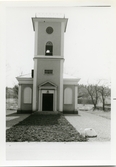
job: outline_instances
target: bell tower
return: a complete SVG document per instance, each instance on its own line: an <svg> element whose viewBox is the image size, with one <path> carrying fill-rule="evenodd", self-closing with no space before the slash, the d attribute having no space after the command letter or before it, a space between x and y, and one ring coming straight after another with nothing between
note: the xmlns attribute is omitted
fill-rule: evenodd
<svg viewBox="0 0 116 167"><path fill-rule="evenodd" d="M34 61L34 68L33 89L33 93L32 110L35 111L48 111L46 110L53 111L63 111L63 72L64 52L64 32L66 32L66 28L68 19L63 17L34 17L33 19L32 17L33 29L35 32L35 40Z"/></svg>

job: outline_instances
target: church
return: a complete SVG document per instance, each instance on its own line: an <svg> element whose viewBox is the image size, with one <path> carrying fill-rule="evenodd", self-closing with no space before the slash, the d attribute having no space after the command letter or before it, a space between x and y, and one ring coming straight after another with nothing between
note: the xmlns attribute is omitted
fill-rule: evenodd
<svg viewBox="0 0 116 167"><path fill-rule="evenodd" d="M68 19L64 17L37 17L37 16L32 18L32 22L33 28L35 34L34 49L34 56L33 60L34 62L34 68L31 72L31 76L25 76L27 77L22 76L18 77L17 78L19 84L18 101L18 108L17 112L19 113L34 112L36 111L41 112L41 111L45 112L49 111L56 112L56 111L65 113L77 113L78 93L78 83L80 79L78 78L71 77L63 75L64 53L64 34L66 31Z"/></svg>

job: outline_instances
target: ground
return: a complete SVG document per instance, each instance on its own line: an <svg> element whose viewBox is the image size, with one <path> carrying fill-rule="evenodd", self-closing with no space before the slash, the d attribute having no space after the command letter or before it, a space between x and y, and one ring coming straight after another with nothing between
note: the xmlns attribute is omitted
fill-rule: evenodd
<svg viewBox="0 0 116 167"><path fill-rule="evenodd" d="M93 128L97 133L97 138L89 138L88 142L89 141L110 141L111 123L111 116L110 111L105 112L100 110L97 110L93 111L92 109L92 105L79 105L78 107L79 113L78 115L74 114L66 115L65 113L65 118L72 124L75 129L76 127L77 132L81 132L82 131L86 128ZM22 121L30 115L31 114L17 114L15 108L16 110L17 105L17 101L12 99L8 99L7 102L6 122L6 129L8 129L12 127L14 125ZM11 110L8 110L9 109Z"/></svg>
<svg viewBox="0 0 116 167"><path fill-rule="evenodd" d="M110 127L111 129L110 124L110 120L109 120L105 118L100 117L93 114L87 113L84 111L80 111L78 116L65 116L65 117L77 130L79 132L83 131L86 128L93 128L97 133L97 138L89 138L89 141L110 141L110 131L111 131Z"/></svg>
<svg viewBox="0 0 116 167"><path fill-rule="evenodd" d="M55 113L47 114L43 113L35 112L25 119L12 127L6 131L6 141L9 142L26 142L24 141L33 142L69 142L86 141L86 138L80 135L72 125L67 121L63 115L64 114ZM12 113L11 115L13 115Z"/></svg>
<svg viewBox="0 0 116 167"><path fill-rule="evenodd" d="M97 133L97 138L89 138L88 142L89 141L110 141L111 136L110 132L111 134L111 117L110 112L107 112L96 110L97 111L89 110L88 111L87 106L84 106L83 108L85 108L86 107L86 112L84 109L83 111L79 110L79 114L77 115L65 115L65 118L76 128L78 132L82 132L85 128L93 128ZM83 106L79 107L82 109L82 107ZM89 105L88 108L90 107Z"/></svg>
<svg viewBox="0 0 116 167"><path fill-rule="evenodd" d="M7 110L6 115L6 129L9 129L10 128L21 121L22 121L27 118L30 114L17 114L16 110Z"/></svg>
<svg viewBox="0 0 116 167"><path fill-rule="evenodd" d="M78 110L81 111L85 111L95 115L97 115L101 117L108 118L106 119L111 119L111 114L110 109L111 111L110 107L108 111L107 109L105 112L103 110L99 110L97 109L93 111L93 105L89 104L84 104L86 105L80 104L78 104Z"/></svg>

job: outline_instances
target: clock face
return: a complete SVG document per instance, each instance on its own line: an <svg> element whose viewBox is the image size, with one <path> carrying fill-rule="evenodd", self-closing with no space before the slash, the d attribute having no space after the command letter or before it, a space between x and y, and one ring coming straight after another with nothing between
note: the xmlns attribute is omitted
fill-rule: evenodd
<svg viewBox="0 0 116 167"><path fill-rule="evenodd" d="M47 27L46 31L48 34L52 34L53 32L53 28L51 27Z"/></svg>

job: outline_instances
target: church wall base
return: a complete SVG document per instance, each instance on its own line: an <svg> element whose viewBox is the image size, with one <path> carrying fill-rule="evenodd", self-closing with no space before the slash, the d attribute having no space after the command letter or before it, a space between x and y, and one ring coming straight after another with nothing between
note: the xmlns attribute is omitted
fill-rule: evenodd
<svg viewBox="0 0 116 167"><path fill-rule="evenodd" d="M78 114L78 110L76 111L63 111L63 114Z"/></svg>
<svg viewBox="0 0 116 167"><path fill-rule="evenodd" d="M29 114L34 112L31 110L17 110L17 113L20 114Z"/></svg>

